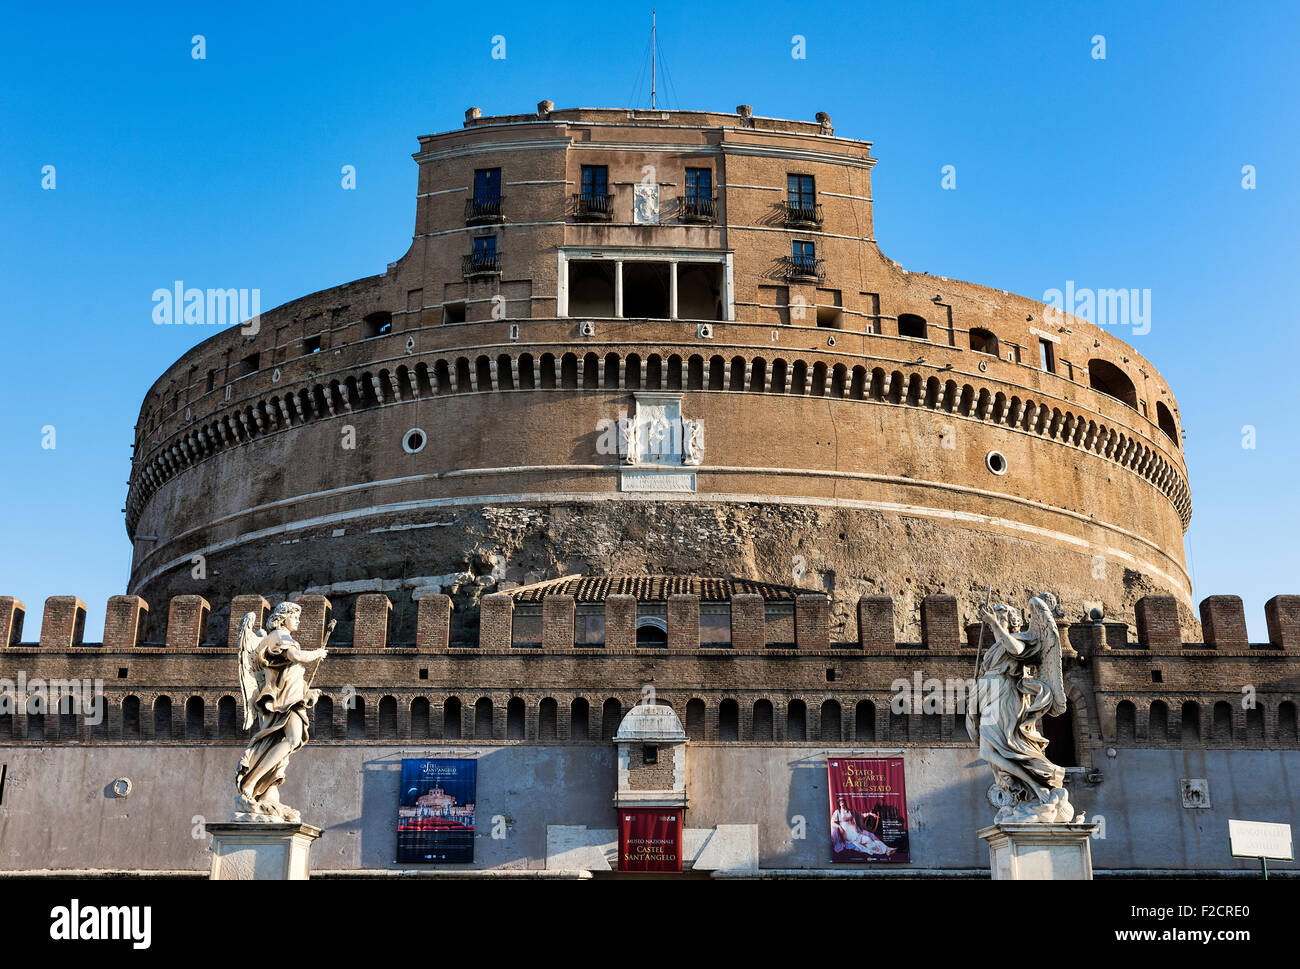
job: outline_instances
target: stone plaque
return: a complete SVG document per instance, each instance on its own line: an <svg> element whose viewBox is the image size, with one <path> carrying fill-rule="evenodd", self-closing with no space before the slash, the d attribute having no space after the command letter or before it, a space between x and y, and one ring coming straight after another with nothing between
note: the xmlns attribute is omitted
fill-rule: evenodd
<svg viewBox="0 0 1300 969"><path fill-rule="evenodd" d="M634 186L634 223L639 224L659 224L659 185L639 183Z"/></svg>

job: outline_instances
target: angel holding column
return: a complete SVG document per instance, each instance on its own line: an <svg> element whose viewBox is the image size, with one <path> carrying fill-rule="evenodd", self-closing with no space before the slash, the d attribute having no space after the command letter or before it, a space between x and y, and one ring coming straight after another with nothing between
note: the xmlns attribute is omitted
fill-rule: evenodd
<svg viewBox="0 0 1300 969"><path fill-rule="evenodd" d="M289 758L309 740L308 710L315 705L322 692L311 688L306 668L325 659L326 649L305 650L294 638L303 610L297 603L283 602L272 611L264 631L258 631L255 613L244 615L237 638L239 676L244 703L244 729L256 728L237 771L236 820L301 821L300 812L279 802L278 787L283 783Z"/></svg>
<svg viewBox="0 0 1300 969"><path fill-rule="evenodd" d="M1010 797L1010 803L999 810L994 823L1035 821L1046 822L1072 822L1074 813L1063 785L1065 771L1046 757L1048 742L1038 728L1043 715L1058 716L1066 711L1060 639L1055 620L1057 599L1046 592L1030 599L1028 627L1020 632L1021 616L1013 607L1003 604L982 607L979 614L994 641L980 659L975 692L967 705L966 720L968 735L979 744L980 756L992 767L996 785Z"/></svg>

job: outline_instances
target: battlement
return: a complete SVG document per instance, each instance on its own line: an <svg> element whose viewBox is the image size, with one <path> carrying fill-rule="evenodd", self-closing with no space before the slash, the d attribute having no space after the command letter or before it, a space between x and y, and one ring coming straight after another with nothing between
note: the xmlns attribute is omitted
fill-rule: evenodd
<svg viewBox="0 0 1300 969"><path fill-rule="evenodd" d="M829 596L813 591L792 590L782 597L740 591L723 598L673 592L658 603L627 594L610 595L599 602L581 602L570 594L549 594L520 601L509 591L482 596L477 643L454 642L451 630L452 599L445 594L425 595L419 599L414 643L391 642L392 602L385 593L361 593L354 604L354 638L350 644L330 644L330 648L427 653L512 650L534 653L599 649L665 648L670 651L857 650L867 655L914 651L970 651L979 643L980 623L961 624L958 599L949 595L924 596L919 605L921 642L895 642L894 602L889 596L863 595L856 606L856 639L831 642ZM56 596L46 599L38 640L23 641L27 606L14 596L0 596L0 649L63 652L99 649L106 651L178 651L235 646L240 620L251 611L264 623L271 604L260 594L245 594L231 600L228 626L219 640L213 637L210 602L200 595L177 595L170 600L164 627L152 617L150 605L139 595L117 595L108 599L103 640L85 642L86 604L76 596ZM1249 643L1242 598L1228 595L1208 596L1199 603L1204 642L1182 642L1175 597L1151 594L1136 602L1137 640L1130 642L1125 622L1057 622L1070 649L1077 655L1149 656L1168 655L1202 656L1300 654L1300 595L1276 595L1265 603L1268 643ZM321 646L334 608L326 595L304 594L293 598L303 609L297 638L307 649ZM663 633L662 641L639 633L649 627Z"/></svg>

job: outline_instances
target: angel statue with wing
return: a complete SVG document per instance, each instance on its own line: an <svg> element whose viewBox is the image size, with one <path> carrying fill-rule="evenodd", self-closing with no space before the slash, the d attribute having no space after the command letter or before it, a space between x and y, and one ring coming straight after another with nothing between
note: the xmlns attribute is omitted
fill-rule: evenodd
<svg viewBox="0 0 1300 969"><path fill-rule="evenodd" d="M315 705L322 691L310 689L311 678L304 671L312 663L311 677L327 654L326 649L307 650L294 640L303 608L294 602L282 602L271 612L264 631L258 631L256 615L251 612L244 615L238 634L238 670L244 704L244 730L255 726L254 734L241 759L236 779L235 820L299 822L301 813L279 802L278 786L283 783L289 757L309 740L307 710Z"/></svg>
<svg viewBox="0 0 1300 969"><path fill-rule="evenodd" d="M1054 619L1058 609L1055 597L1045 592L1030 599L1028 628L1018 632L1022 623L1019 612L1007 604L981 607L979 615L995 639L979 661L976 689L966 708L967 735L979 744L979 754L992 768L997 786L1009 800L999 811L994 822L1072 822L1074 813L1063 785L1065 770L1046 758L1048 742L1037 728L1044 715L1058 716L1066 711L1060 636Z"/></svg>

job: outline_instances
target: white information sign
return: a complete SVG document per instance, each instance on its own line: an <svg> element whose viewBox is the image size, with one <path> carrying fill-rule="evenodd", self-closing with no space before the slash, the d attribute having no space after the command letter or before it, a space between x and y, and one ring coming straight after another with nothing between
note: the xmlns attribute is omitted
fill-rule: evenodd
<svg viewBox="0 0 1300 969"><path fill-rule="evenodd" d="M1237 820L1229 819L1229 831L1232 856L1240 858L1260 858L1290 861L1294 860L1290 824Z"/></svg>

